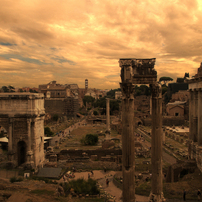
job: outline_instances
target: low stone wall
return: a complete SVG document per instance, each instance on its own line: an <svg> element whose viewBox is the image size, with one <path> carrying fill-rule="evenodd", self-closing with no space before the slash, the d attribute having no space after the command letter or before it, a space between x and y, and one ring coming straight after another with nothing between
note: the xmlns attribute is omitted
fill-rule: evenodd
<svg viewBox="0 0 202 202"><path fill-rule="evenodd" d="M113 182L115 186L122 190L123 188L122 182L121 184L118 180L117 181L114 175L113 180Z"/></svg>
<svg viewBox="0 0 202 202"><path fill-rule="evenodd" d="M108 155L114 155L112 156L122 155L122 150L120 149L105 149L89 150L80 150L73 149L69 150L61 150L60 153L57 154L58 158L58 160L63 160L71 158L82 157L82 154L85 153L86 153L88 157L91 157L91 155L97 155L97 160L101 160L103 158L101 157L106 157Z"/></svg>

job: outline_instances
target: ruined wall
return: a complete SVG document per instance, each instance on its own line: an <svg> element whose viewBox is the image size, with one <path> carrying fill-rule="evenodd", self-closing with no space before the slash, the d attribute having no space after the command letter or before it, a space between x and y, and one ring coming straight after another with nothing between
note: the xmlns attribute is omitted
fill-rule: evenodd
<svg viewBox="0 0 202 202"><path fill-rule="evenodd" d="M58 156L59 161L61 159L65 159L69 158L70 155L70 158L81 157L84 152L90 157L92 155L97 155L98 160L101 160L101 157L105 157L104 156L113 154L116 155L122 155L122 150L120 149L106 149L90 150L76 150L73 149L69 150L61 150L60 153L57 154Z"/></svg>
<svg viewBox="0 0 202 202"><path fill-rule="evenodd" d="M45 99L45 103L44 105L46 113L48 113L52 115L57 114L60 116L64 115L65 111L64 113L64 106L65 104L64 99L52 98L50 99Z"/></svg>

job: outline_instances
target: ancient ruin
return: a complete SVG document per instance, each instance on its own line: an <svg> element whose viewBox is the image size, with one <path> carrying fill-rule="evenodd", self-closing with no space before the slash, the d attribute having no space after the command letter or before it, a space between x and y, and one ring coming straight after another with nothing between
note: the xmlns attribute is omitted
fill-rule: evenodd
<svg viewBox="0 0 202 202"><path fill-rule="evenodd" d="M106 98L106 139L110 139L110 99L108 98Z"/></svg>
<svg viewBox="0 0 202 202"><path fill-rule="evenodd" d="M8 137L8 159L10 163L14 166L25 166L28 168L35 168L39 167L43 165L44 157L44 117L45 113L44 106L44 98L43 94L33 93L5 93L0 95L0 125L6 129Z"/></svg>
<svg viewBox="0 0 202 202"><path fill-rule="evenodd" d="M200 170L202 171L202 166L201 161L202 157L202 124L201 126L202 118L201 108L202 106L202 90L201 92L202 86L202 62L200 66L198 69L198 71L194 78L187 81L189 85L190 100L189 103L189 151L188 149L189 155L189 159L193 159L196 160L197 165Z"/></svg>
<svg viewBox="0 0 202 202"><path fill-rule="evenodd" d="M154 70L155 58L149 59L120 59L119 64L121 68L121 77L122 83L120 83L122 91L122 123L123 127L122 134L122 160L123 164L122 168L123 172L123 202L129 202L135 201L135 182L134 177L135 167L134 144L134 130L133 126L134 114L134 90L135 84L150 84L152 91L152 141L151 145L152 149L152 188L150 196L150 199L160 202L160 201L164 201L162 190L162 107L161 86L157 82L157 72Z"/></svg>

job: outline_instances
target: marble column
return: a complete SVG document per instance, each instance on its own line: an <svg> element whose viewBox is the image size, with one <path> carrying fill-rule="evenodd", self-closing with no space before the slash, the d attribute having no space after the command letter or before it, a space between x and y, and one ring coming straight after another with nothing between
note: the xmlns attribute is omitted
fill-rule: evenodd
<svg viewBox="0 0 202 202"><path fill-rule="evenodd" d="M32 145L31 141L32 127L32 123L31 119L27 119L27 140L28 138L27 142L28 146L27 144L27 166L29 166L28 168L32 169L30 168L32 168L34 163L33 162L33 151L31 149L31 143Z"/></svg>
<svg viewBox="0 0 202 202"><path fill-rule="evenodd" d="M190 89L189 92L189 133L188 148L188 157L189 159L193 159L193 154L192 149L194 138L194 130L193 125L194 127L193 123L194 117L194 109L195 105L193 104L195 104L194 99L194 91Z"/></svg>
<svg viewBox="0 0 202 202"><path fill-rule="evenodd" d="M194 95L193 108L194 106L193 111L193 141L196 142L197 142L198 136L198 92L195 88L194 91Z"/></svg>
<svg viewBox="0 0 202 202"><path fill-rule="evenodd" d="M134 110L134 85L131 83L122 83L120 84L122 91L122 161L123 183L123 201L126 202L135 202L135 169L134 138L133 130Z"/></svg>
<svg viewBox="0 0 202 202"><path fill-rule="evenodd" d="M157 201L155 202L160 202L165 201L165 200L163 196L163 191L162 170L162 94L161 85L157 83L151 85L152 95L152 126L151 147L151 154L152 174L151 189L150 200Z"/></svg>
<svg viewBox="0 0 202 202"><path fill-rule="evenodd" d="M13 149L13 145L12 147L13 141L13 118L9 118L9 124L8 139L8 152L11 153L12 153Z"/></svg>
<svg viewBox="0 0 202 202"><path fill-rule="evenodd" d="M198 146L202 146L202 123L201 125L202 121L202 89L200 89L202 88L198 89Z"/></svg>
<svg viewBox="0 0 202 202"><path fill-rule="evenodd" d="M194 136L192 135L194 134L193 129L193 121L194 107L194 92L191 90L189 90L189 96L190 94L189 99L189 139L193 141L194 140Z"/></svg>
<svg viewBox="0 0 202 202"><path fill-rule="evenodd" d="M110 99L108 98L106 98L106 124L107 128L106 129L106 133L110 133Z"/></svg>

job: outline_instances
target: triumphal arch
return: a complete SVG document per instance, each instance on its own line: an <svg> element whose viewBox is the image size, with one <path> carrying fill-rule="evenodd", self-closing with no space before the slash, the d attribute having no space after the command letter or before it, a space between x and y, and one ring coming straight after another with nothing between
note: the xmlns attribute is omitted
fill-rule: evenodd
<svg viewBox="0 0 202 202"><path fill-rule="evenodd" d="M8 140L8 158L9 162L16 166L25 166L29 168L36 168L42 166L44 161L44 118L45 114L44 103L44 98L43 94L35 93L0 93L0 125L5 128L7 132Z"/></svg>
<svg viewBox="0 0 202 202"><path fill-rule="evenodd" d="M135 162L134 139L134 130L133 125L134 121L134 89L135 85L140 84L149 84L151 88L152 94L152 129L151 144L151 148L152 180L152 185L150 197L149 201L153 201L160 202L165 201L162 190L163 186L162 185L162 100L161 85L157 81L157 73L154 68L155 62L155 58L145 59L126 58L119 60L119 64L121 68L121 81L120 85L122 90L122 151L123 188L123 202L135 202Z"/></svg>

